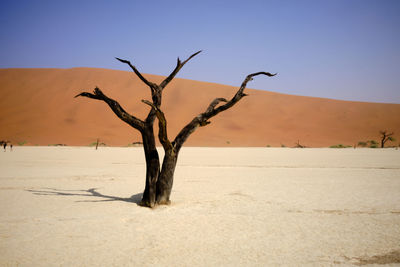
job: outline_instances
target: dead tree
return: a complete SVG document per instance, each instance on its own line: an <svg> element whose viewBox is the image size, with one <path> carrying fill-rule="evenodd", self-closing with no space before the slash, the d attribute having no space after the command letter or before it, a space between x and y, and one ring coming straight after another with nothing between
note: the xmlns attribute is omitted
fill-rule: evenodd
<svg viewBox="0 0 400 267"><path fill-rule="evenodd" d="M385 130L386 131L380 131L381 139L381 148L384 148L386 142L389 141L394 141L396 140L392 137L394 134L394 132L389 133Z"/></svg>
<svg viewBox="0 0 400 267"><path fill-rule="evenodd" d="M294 148L304 148L306 147L302 145L299 143L299 139L296 144L295 142L295 144Z"/></svg>
<svg viewBox="0 0 400 267"><path fill-rule="evenodd" d="M142 206L153 207L158 204L169 204L175 169L180 149L189 136L199 127L204 126L210 123L209 119L221 112L230 108L243 97L247 95L243 92L247 84L254 76L261 75L273 76L276 75L266 72L259 72L248 75L232 99L228 101L223 98L216 98L208 107L205 111L197 116L181 130L172 142L169 139L167 133L167 121L161 109L162 92L169 83L189 60L202 51L198 51L182 62L178 59L175 69L158 85L149 81L128 61L117 58L120 62L127 63L139 79L150 88L151 92L152 101L146 100L141 100L152 108L144 121L128 113L122 108L118 102L106 96L97 86L92 93L83 92L74 97L82 96L104 101L120 119L139 131L141 133L145 155L146 163L146 181L145 188L140 205ZM153 126L156 116L159 122L159 132L158 137L165 151L165 154L161 168L158 153L156 149ZM221 102L225 102L225 104L218 106Z"/></svg>

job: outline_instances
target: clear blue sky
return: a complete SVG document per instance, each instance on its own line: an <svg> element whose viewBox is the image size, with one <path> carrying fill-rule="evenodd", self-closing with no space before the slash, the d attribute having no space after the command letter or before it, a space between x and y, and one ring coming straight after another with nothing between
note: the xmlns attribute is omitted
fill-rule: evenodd
<svg viewBox="0 0 400 267"><path fill-rule="evenodd" d="M274 91L282 93L340 99L392 103L400 103L400 0L348 0L316 1L298 0L254 1L250 0L210 1L138 1L102 1L68 0L35 1L1 0L0 5L0 68L54 68L93 67L128 70L127 66L117 61L113 57L129 58L142 73L168 75L175 66L177 56L185 58L197 50L204 51L183 68L178 77L238 86L247 74L259 71L279 72L275 78L258 77L249 84L250 88Z"/></svg>

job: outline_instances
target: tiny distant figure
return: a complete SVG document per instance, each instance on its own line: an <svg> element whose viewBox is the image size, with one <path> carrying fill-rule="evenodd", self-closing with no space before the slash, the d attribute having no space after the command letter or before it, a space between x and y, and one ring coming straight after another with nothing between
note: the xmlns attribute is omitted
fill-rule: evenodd
<svg viewBox="0 0 400 267"><path fill-rule="evenodd" d="M5 152L6 152L6 148L7 144L6 142L3 143L4 151Z"/></svg>
<svg viewBox="0 0 400 267"><path fill-rule="evenodd" d="M10 144L10 150L12 153L13 148L13 144Z"/></svg>

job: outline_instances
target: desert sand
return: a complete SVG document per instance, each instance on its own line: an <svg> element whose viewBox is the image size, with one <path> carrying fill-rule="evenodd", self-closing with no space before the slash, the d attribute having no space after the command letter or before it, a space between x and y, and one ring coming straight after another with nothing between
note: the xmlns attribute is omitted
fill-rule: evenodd
<svg viewBox="0 0 400 267"><path fill-rule="evenodd" d="M201 148L183 147L176 171L171 205L151 209L138 206L144 184L145 165L142 148L100 148L96 150L86 147L14 147L14 151L0 152L0 266L7 266L286 266L320 266L387 263L400 264L400 149L341 149L241 148Z"/></svg>
<svg viewBox="0 0 400 267"><path fill-rule="evenodd" d="M70 69L0 69L0 140L9 140L15 144L25 142L31 145L61 144L86 146L98 139L110 146L124 146L141 140L140 134L115 116L105 103L91 99L73 97L83 91L92 91L96 85L108 96L118 101L126 111L142 119L147 115L149 107L141 102L142 99L150 99L150 91L132 72L89 68L74 68ZM379 140L379 130L393 131L396 139L400 140L400 104L362 103L273 93L274 88L263 88L271 91L245 89L249 96L244 98L232 108L211 119L211 124L206 127L199 128L188 140L186 145L195 146L253 146L264 147L268 145L278 147L282 145L293 147L298 140L303 145L310 147L326 147L338 144L353 145L360 141ZM197 115L205 110L212 100L218 97L229 99L236 93L239 87L175 78L164 91L162 107L167 117L169 135L172 140L180 130ZM154 75L144 74L150 81L159 82L165 77ZM281 79L279 75L274 77L256 77L256 79ZM387 145L399 145L395 142ZM253 88L250 81L248 87Z"/></svg>

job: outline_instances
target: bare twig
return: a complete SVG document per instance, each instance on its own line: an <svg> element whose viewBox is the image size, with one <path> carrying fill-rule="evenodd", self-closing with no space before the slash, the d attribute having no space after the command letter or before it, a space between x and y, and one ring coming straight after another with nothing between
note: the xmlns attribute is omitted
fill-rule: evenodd
<svg viewBox="0 0 400 267"><path fill-rule="evenodd" d="M161 90L163 90L168 84L177 74L184 65L191 59L201 52L203 52L200 50L190 56L189 58L182 62L180 60L178 56L177 63L177 64L175 68L169 76L161 82L159 86L160 86Z"/></svg>
<svg viewBox="0 0 400 267"><path fill-rule="evenodd" d="M136 68L136 67L132 65L130 61L121 59L116 57L116 59L123 63L128 64L130 67L134 72L145 84L151 88L151 90L156 90L156 89L158 86L154 83L150 82L145 78L144 77Z"/></svg>

